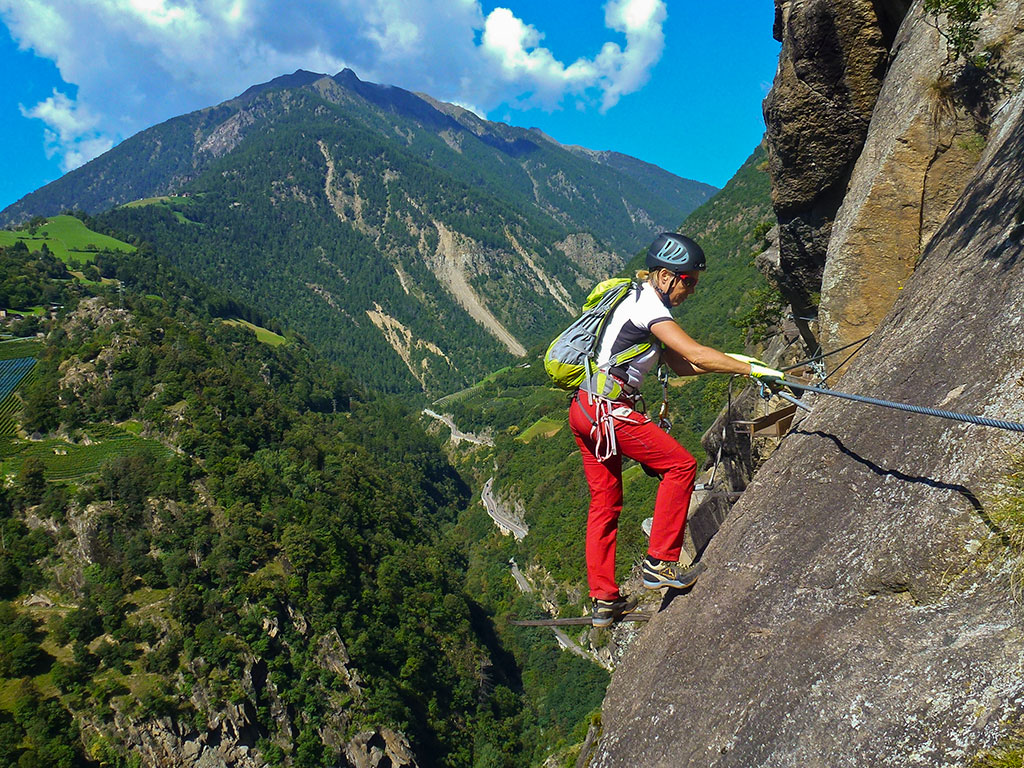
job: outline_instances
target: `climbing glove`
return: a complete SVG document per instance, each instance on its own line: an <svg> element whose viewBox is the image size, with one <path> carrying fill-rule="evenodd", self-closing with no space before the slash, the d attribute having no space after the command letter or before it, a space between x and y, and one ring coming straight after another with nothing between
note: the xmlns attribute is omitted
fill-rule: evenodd
<svg viewBox="0 0 1024 768"><path fill-rule="evenodd" d="M761 379L762 377L769 378L774 378L780 380L785 380L785 374L781 370L773 369L762 364L754 363L750 363L751 367L750 377Z"/></svg>
<svg viewBox="0 0 1024 768"><path fill-rule="evenodd" d="M785 379L785 375L782 371L768 367L764 362L756 358L750 356L734 353L726 353L726 355L738 361L746 363L751 366L750 376L756 378L766 377L769 378Z"/></svg>

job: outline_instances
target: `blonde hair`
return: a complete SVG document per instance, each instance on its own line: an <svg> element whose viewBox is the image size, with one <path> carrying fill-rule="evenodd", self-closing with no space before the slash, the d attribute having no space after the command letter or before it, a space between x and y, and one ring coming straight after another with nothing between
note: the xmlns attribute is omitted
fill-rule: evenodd
<svg viewBox="0 0 1024 768"><path fill-rule="evenodd" d="M671 270L667 270L667 268L661 267L653 270L643 269L637 270L635 274L636 280L640 282L646 281L649 279L656 279L656 274L664 269L665 270L671 272Z"/></svg>

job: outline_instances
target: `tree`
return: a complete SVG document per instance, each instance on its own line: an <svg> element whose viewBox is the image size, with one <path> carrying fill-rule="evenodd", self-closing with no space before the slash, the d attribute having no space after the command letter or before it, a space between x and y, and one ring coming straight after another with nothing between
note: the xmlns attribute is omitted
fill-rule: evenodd
<svg viewBox="0 0 1024 768"><path fill-rule="evenodd" d="M994 8L996 4L995 0L925 0L924 9L935 18L938 31L946 40L948 53L953 58L970 55L979 35L978 22L984 11ZM939 25L939 18L942 14L946 16L946 25Z"/></svg>
<svg viewBox="0 0 1024 768"><path fill-rule="evenodd" d="M57 428L60 422L59 395L57 376L47 375L47 371L39 370L37 377L24 394L23 423L27 431L47 433Z"/></svg>
<svg viewBox="0 0 1024 768"><path fill-rule="evenodd" d="M26 502L33 505L41 502L46 488L45 472L45 465L39 457L30 456L23 461L17 477L19 487Z"/></svg>

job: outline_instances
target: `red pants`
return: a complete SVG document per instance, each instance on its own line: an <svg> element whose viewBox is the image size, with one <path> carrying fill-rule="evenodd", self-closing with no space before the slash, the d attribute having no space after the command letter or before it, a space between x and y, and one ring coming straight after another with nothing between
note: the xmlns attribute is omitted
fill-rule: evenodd
<svg viewBox="0 0 1024 768"><path fill-rule="evenodd" d="M586 555L590 596L597 599L614 599L620 595L615 577L615 552L618 520L623 505L621 459L623 454L664 475L657 494L648 552L652 557L673 562L679 559L682 547L686 518L696 475L696 461L688 451L644 415L630 409L614 421L618 451L602 463L595 456L595 434L592 429L595 413L588 394L580 392L570 406L569 423L582 454L584 470L591 494L587 526Z"/></svg>

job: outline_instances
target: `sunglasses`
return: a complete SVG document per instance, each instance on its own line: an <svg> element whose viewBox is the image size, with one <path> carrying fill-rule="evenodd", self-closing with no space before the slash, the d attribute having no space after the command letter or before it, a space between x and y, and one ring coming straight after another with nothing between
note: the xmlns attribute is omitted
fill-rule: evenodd
<svg viewBox="0 0 1024 768"><path fill-rule="evenodd" d="M691 289L695 287L698 282L698 277L694 275L684 274L677 274L676 277L677 279L681 280L686 288Z"/></svg>

